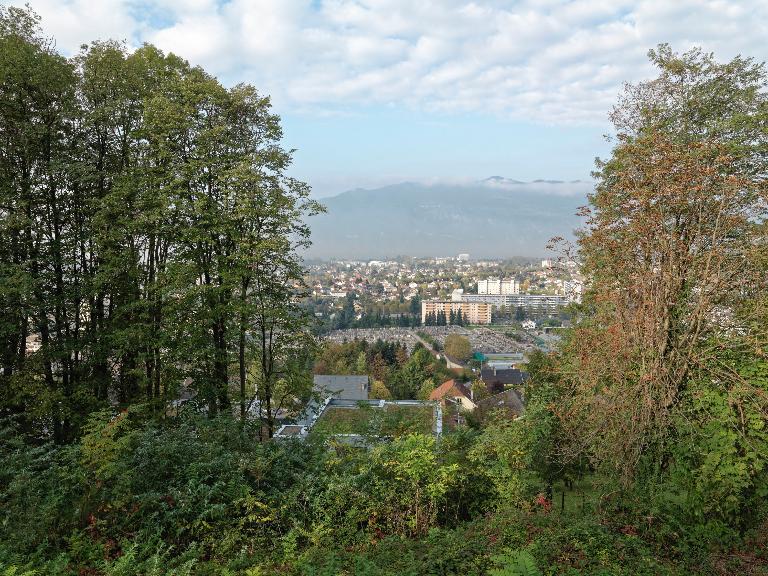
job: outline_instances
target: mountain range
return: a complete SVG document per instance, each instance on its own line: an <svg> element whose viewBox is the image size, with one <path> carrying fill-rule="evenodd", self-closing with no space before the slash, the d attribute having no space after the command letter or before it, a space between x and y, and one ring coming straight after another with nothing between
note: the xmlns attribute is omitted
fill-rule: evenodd
<svg viewBox="0 0 768 576"><path fill-rule="evenodd" d="M546 254L546 244L554 235L573 239L573 231L583 224L576 211L587 202L586 195L592 188L591 182L544 180L525 182L495 176L478 182L459 184L434 183L430 184L407 182L375 189L355 189L321 200L328 212L311 219L312 246L305 254L311 258L376 259L399 256L446 256L467 252L474 258L501 258L517 256L537 257Z"/></svg>

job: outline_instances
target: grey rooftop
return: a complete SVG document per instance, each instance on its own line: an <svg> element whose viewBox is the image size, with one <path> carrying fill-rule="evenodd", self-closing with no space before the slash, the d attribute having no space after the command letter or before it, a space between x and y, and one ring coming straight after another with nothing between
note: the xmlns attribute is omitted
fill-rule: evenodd
<svg viewBox="0 0 768 576"><path fill-rule="evenodd" d="M314 390L318 392L322 395L331 395L335 398L345 400L368 400L369 385L368 376L350 375L314 375Z"/></svg>

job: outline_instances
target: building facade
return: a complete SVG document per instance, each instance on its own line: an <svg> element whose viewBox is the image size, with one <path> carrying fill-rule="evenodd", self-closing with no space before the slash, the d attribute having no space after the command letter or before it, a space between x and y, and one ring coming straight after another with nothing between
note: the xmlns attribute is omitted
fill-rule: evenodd
<svg viewBox="0 0 768 576"><path fill-rule="evenodd" d="M462 302L477 303L485 303L498 308L503 307L510 309L522 308L528 312L543 314L557 314L561 308L568 305L571 301L570 297L559 295L546 295L524 294L505 295L483 294L462 294Z"/></svg>
<svg viewBox="0 0 768 576"><path fill-rule="evenodd" d="M465 321L471 324L491 324L491 312L492 306L485 302L480 302L436 300L422 301L421 320L425 325L427 315L432 314L436 315L441 312L445 314L446 318L449 318L452 311L456 315L460 311Z"/></svg>
<svg viewBox="0 0 768 576"><path fill-rule="evenodd" d="M489 295L506 295L519 294L520 289L519 282L513 278L507 279L490 278L478 281L478 294Z"/></svg>

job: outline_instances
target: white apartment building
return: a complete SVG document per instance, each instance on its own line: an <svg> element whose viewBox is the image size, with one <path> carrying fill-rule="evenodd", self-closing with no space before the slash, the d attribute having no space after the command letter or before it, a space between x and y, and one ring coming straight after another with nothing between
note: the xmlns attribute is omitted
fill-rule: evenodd
<svg viewBox="0 0 768 576"><path fill-rule="evenodd" d="M568 296L558 295L540 295L526 294L506 295L484 294L462 294L462 302L481 303L486 303L495 307L505 307L508 309L522 308L529 312L543 314L555 314L559 312L561 308L567 306L571 301Z"/></svg>
<svg viewBox="0 0 768 576"><path fill-rule="evenodd" d="M507 279L490 278L478 281L478 294L497 295L506 295L519 294L520 290L519 282L513 278Z"/></svg>
<svg viewBox="0 0 768 576"><path fill-rule="evenodd" d="M581 303L584 290L584 286L583 281L576 279L577 280L567 281L563 282L563 293L570 301L574 302Z"/></svg>

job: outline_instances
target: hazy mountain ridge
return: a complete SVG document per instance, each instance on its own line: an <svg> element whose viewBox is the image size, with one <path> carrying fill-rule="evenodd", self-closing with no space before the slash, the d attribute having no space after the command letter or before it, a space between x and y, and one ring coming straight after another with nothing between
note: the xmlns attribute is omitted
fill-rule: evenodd
<svg viewBox="0 0 768 576"><path fill-rule="evenodd" d="M589 182L538 181L525 183L496 176L474 184L424 184L408 182L370 190L356 189L322 200L329 212L311 219L313 247L306 254L311 257L376 258L400 255L422 256L445 255L467 252L476 257L536 256L545 254L547 241L554 236L572 237L574 229L582 224L575 214L579 206L584 205L591 186Z"/></svg>

